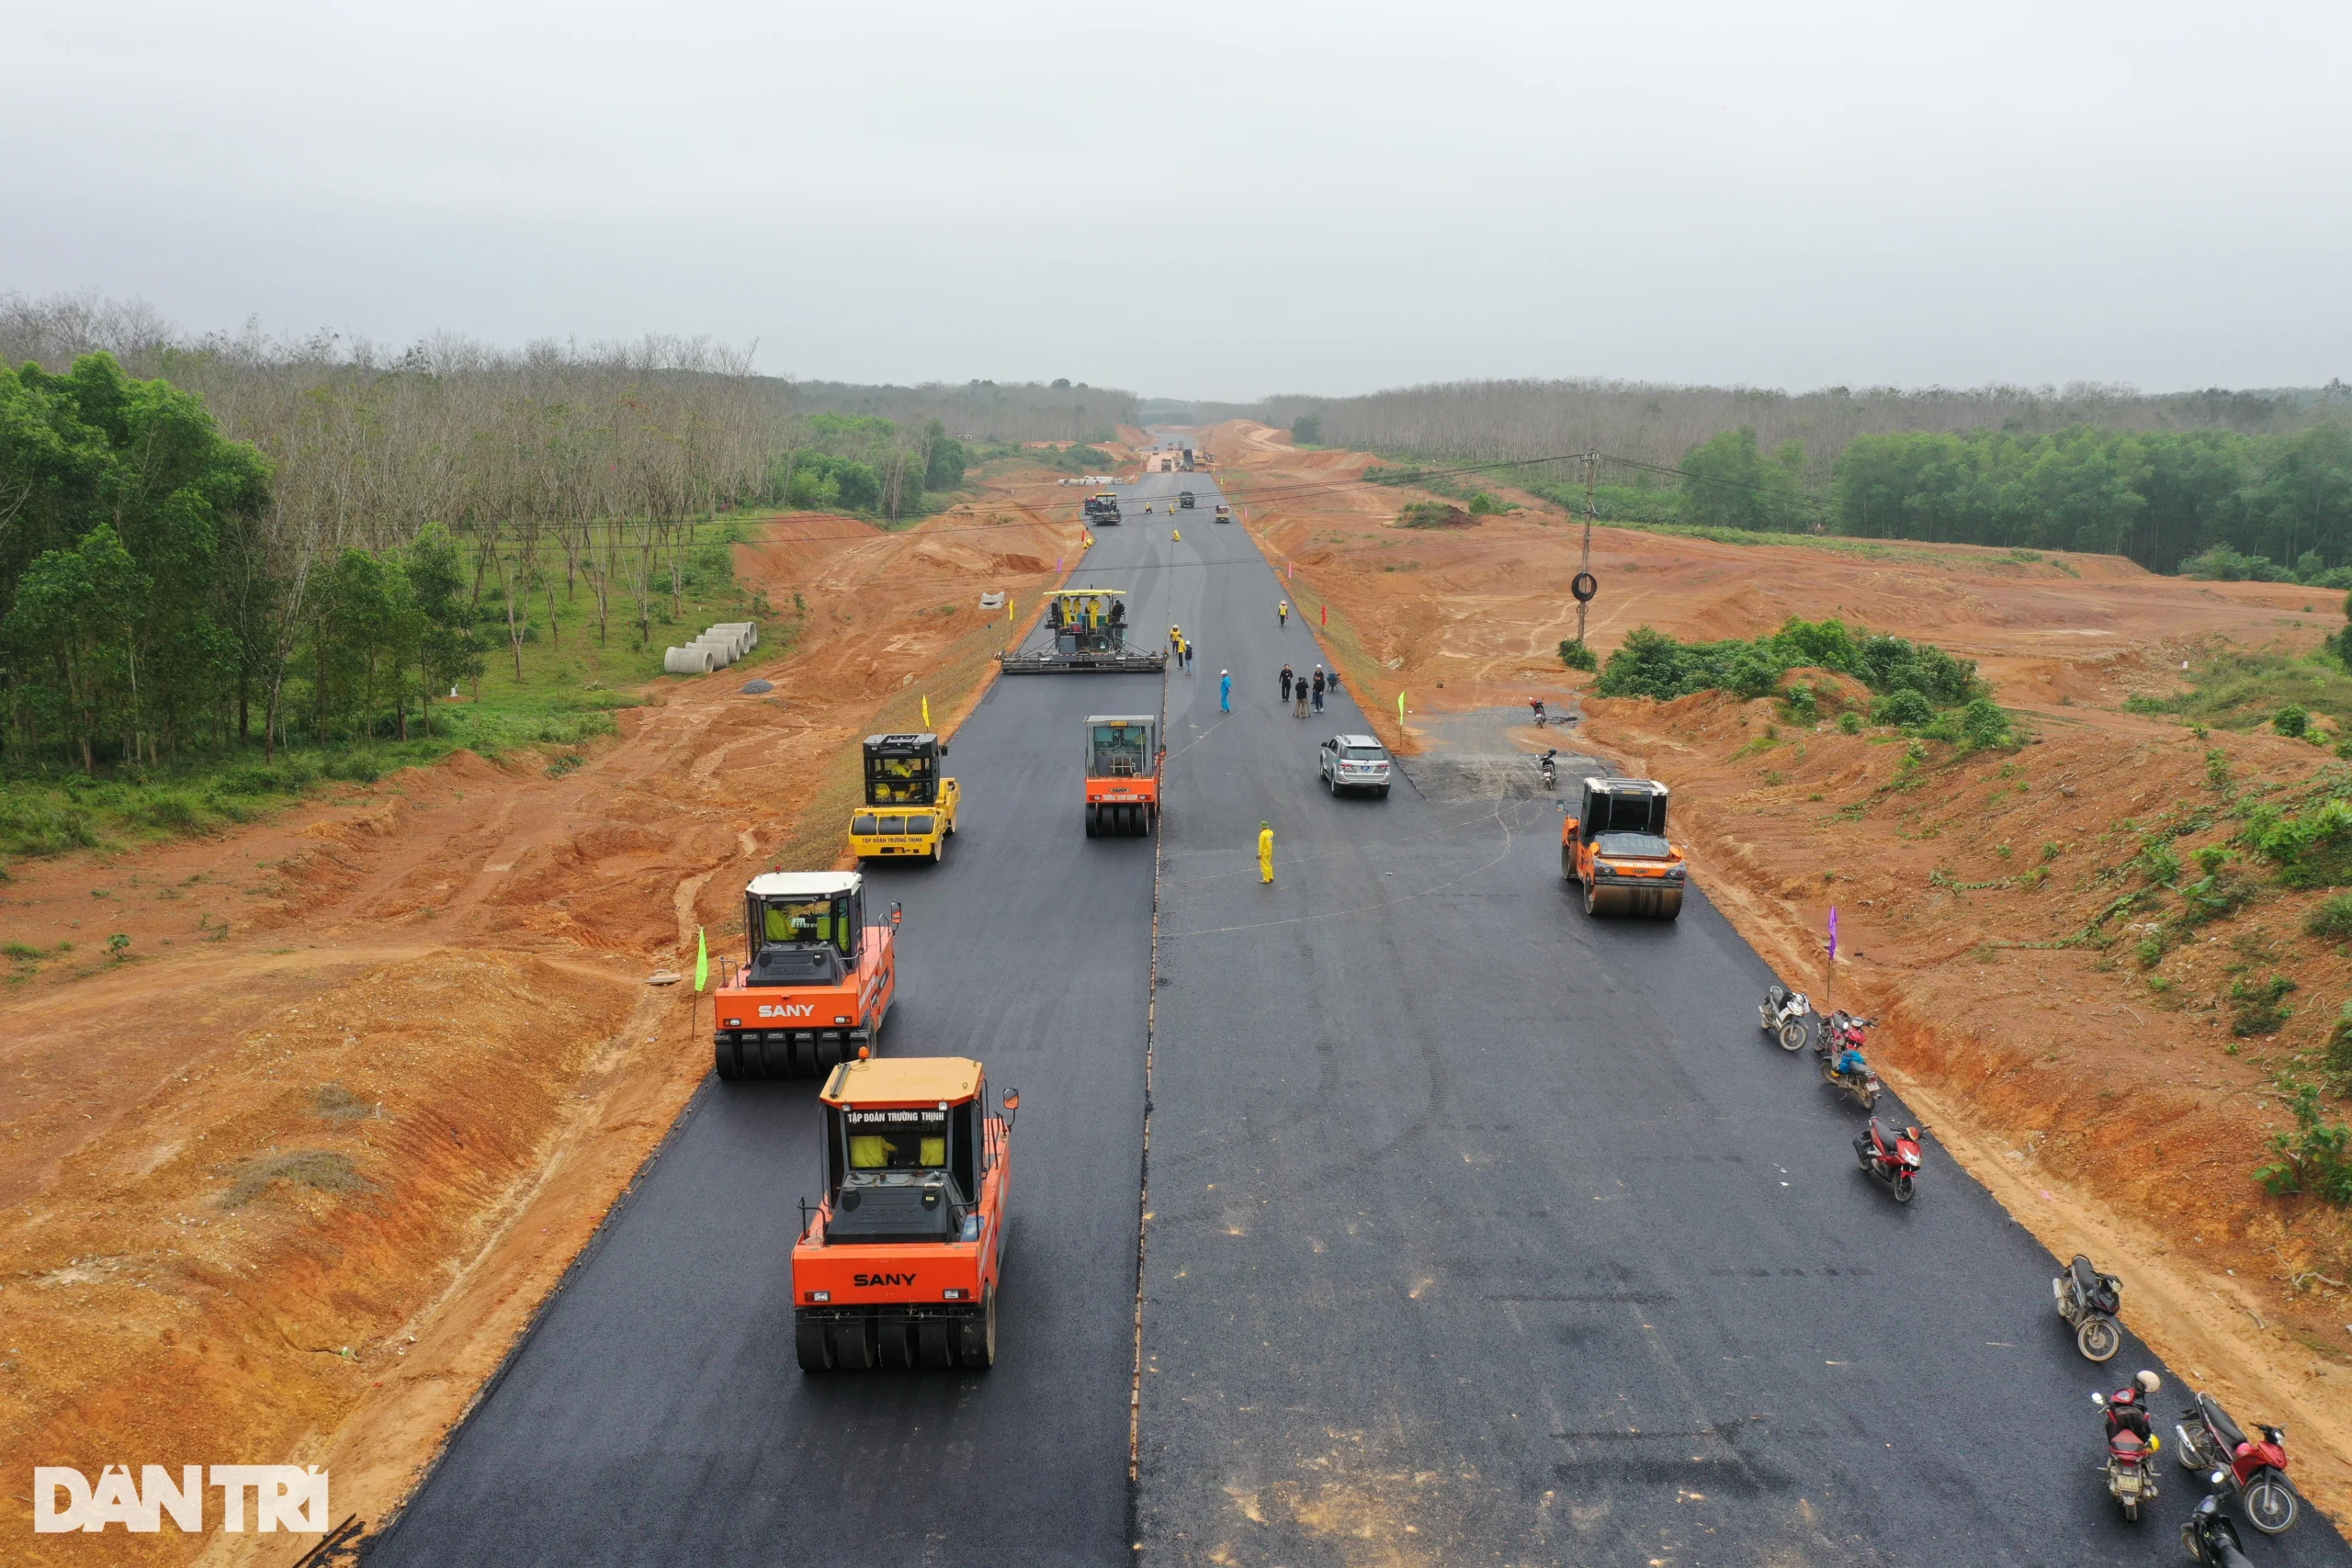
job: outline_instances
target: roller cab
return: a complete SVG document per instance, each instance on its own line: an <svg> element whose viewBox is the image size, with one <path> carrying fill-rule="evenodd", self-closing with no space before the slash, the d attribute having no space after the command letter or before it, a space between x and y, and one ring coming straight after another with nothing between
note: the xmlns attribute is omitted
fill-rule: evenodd
<svg viewBox="0 0 2352 1568"><path fill-rule="evenodd" d="M1159 739L1159 721L1151 716L1097 715L1085 718L1085 829L1088 837L1142 836L1154 831L1159 810L1160 766L1166 753Z"/></svg>
<svg viewBox="0 0 2352 1568"><path fill-rule="evenodd" d="M1679 916L1688 875L1681 852L1668 838L1668 787L1656 780L1606 777L1584 779L1577 808L1563 821L1562 877L1581 884L1588 915L1624 915L1673 919Z"/></svg>
<svg viewBox="0 0 2352 1568"><path fill-rule="evenodd" d="M960 792L956 779L943 775L942 767L948 745L933 733L869 735L863 743L864 804L852 817L848 834L851 852L862 863L875 860L912 858L936 863L944 859L947 839L956 832Z"/></svg>
<svg viewBox="0 0 2352 1568"><path fill-rule="evenodd" d="M987 1368L995 1359L996 1305L1010 1189L1010 1113L1018 1111L1018 1095L1005 1092L1002 1115L990 1112L983 1065L964 1057L849 1060L831 1071L819 1097L825 1122L824 1196L807 1216L792 1258L796 1351L800 1368L811 1372L878 1367Z"/></svg>
<svg viewBox="0 0 2352 1568"><path fill-rule="evenodd" d="M868 925L863 876L855 872L771 873L753 878L746 888L747 958L721 978L713 997L716 1069L721 1079L819 1077L877 1043L895 991L895 938L899 911L894 904L886 919Z"/></svg>

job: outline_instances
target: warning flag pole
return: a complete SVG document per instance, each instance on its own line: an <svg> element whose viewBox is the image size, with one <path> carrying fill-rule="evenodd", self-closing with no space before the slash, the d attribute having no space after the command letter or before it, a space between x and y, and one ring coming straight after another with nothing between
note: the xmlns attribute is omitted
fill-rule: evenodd
<svg viewBox="0 0 2352 1568"><path fill-rule="evenodd" d="M697 956L695 974L695 990L698 995L706 989L708 976L708 964L707 942L703 927L697 926Z"/></svg>
<svg viewBox="0 0 2352 1568"><path fill-rule="evenodd" d="M1834 966L1838 950L1838 926L1837 907L1832 905L1829 909L1827 923L1827 941L1825 987L1825 1001L1834 1003Z"/></svg>

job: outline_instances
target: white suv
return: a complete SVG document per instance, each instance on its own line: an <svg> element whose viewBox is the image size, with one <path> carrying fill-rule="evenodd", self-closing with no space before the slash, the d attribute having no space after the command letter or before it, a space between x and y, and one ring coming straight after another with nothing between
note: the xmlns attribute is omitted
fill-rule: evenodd
<svg viewBox="0 0 2352 1568"><path fill-rule="evenodd" d="M1359 734L1334 735L1321 744L1317 760L1320 778L1334 795L1343 789L1368 789L1383 798L1389 794L1392 761L1375 737Z"/></svg>

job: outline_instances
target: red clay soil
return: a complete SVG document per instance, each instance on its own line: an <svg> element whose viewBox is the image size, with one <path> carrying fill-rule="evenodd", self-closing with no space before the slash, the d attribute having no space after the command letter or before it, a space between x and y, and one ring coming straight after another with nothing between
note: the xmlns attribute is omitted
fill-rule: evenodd
<svg viewBox="0 0 2352 1568"><path fill-rule="evenodd" d="M2182 727L2119 711L2132 691L2170 689L2183 656L2217 644L2308 646L2334 626L2334 604L2291 585L2198 583L2154 576L2117 558L1891 543L1866 548L1734 546L1649 531L1596 529L1590 644L1602 657L1644 623L1684 638L1753 636L1790 616L1836 615L1973 656L2035 740L2013 750L1909 765L1904 737L1776 720L1774 703L1706 694L1672 703L1586 700L1583 741L1673 786L1695 874L1745 936L1792 981L1821 995L1822 929L1833 900L1842 919L1836 1001L1881 1015L1871 1059L1934 1128L1933 1147L1956 1158L2060 1258L2083 1250L2126 1279L2125 1319L2169 1360L2246 1419L2279 1420L2295 1432L2298 1484L2339 1519L2352 1511L2352 1220L2310 1198L2273 1198L2251 1178L2270 1134L2290 1125L2278 1077L2303 1071L2352 987L2345 948L2303 932L2318 894L2265 887L2239 914L2185 932L2151 969L2135 953L2176 904L2165 897L2078 941L2098 912L2138 886L2139 831L2266 786L2306 784L2331 759L2308 744L2264 735L2193 737ZM1354 682L1388 737L1409 750L1436 738L1394 723L1400 690L1414 712L1523 705L1530 694L1575 697L1588 678L1562 670L1555 645L1572 633L1582 529L1541 503L1461 532L1394 528L1412 492L1357 485L1365 454L1295 451L1283 433L1239 422L1207 433L1240 514L1273 559L1297 563L1291 591ZM2294 977L2294 1014L2275 1035L2233 1036L2232 985ZM2223 817L2173 841L2183 865L2237 827ZM1558 736L1524 728L1511 737L1531 750ZM2207 750L2226 754L2226 782L2209 777Z"/></svg>
<svg viewBox="0 0 2352 1568"><path fill-rule="evenodd" d="M453 756L219 837L16 864L0 913L0 937L48 945L82 932L129 931L144 959L40 976L0 1001L0 1461L17 1479L0 1519L19 1563L240 1562L290 1555L276 1536L33 1536L28 1480L32 1464L298 1462L331 1468L334 1513L379 1520L398 1503L708 1069L707 1029L688 986L649 987L654 970L690 971L697 925L720 953L741 939L740 886L766 864L833 865L856 783L856 737L915 724L923 694L944 729L976 699L1008 628L977 594L1008 589L1027 619L1079 530L1005 493L895 536L850 518L797 514L768 520L736 564L779 607L806 601L805 626L763 627L770 649L712 677L664 679L576 771L551 778L543 755ZM1019 494L1042 501L1053 489L1028 474Z"/></svg>

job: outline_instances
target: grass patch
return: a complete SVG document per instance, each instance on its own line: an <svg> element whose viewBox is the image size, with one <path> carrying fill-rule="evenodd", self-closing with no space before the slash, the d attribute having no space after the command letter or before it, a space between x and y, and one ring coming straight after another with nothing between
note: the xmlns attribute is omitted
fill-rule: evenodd
<svg viewBox="0 0 2352 1568"><path fill-rule="evenodd" d="M253 1160L242 1167L218 1202L224 1211L241 1208L277 1184L286 1183L325 1192L373 1192L378 1186L362 1177L345 1156L333 1151L307 1149Z"/></svg>
<svg viewBox="0 0 2352 1568"><path fill-rule="evenodd" d="M332 1082L320 1086L313 1095L312 1113L327 1120L335 1121L364 1119L376 1113L373 1103L361 1099L341 1084Z"/></svg>
<svg viewBox="0 0 2352 1568"><path fill-rule="evenodd" d="M2282 734L2304 738L2312 732L2314 716L2325 716L2341 728L2352 726L2352 678L2336 660L2323 654L2301 657L2276 653L2229 650L2196 665L2182 676L2186 685L2166 696L2135 695L2125 703L2128 710L2148 716L2170 716L2213 728L2245 731L2270 726Z"/></svg>

